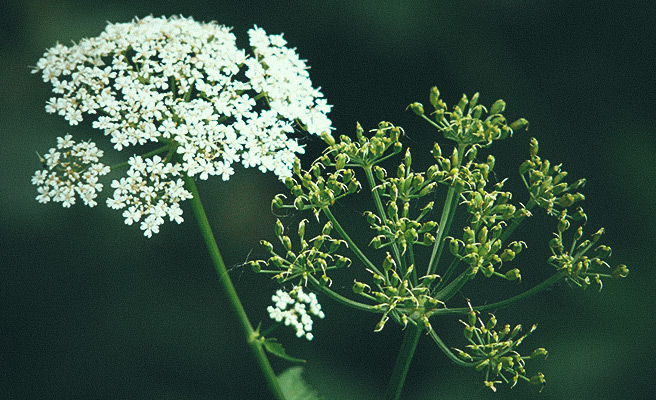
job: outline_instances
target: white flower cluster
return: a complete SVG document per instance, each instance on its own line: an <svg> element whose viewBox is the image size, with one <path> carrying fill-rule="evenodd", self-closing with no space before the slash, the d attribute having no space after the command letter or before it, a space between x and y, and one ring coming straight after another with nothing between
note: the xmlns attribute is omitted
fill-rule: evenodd
<svg viewBox="0 0 656 400"><path fill-rule="evenodd" d="M117 209L127 208L122 214L128 226L140 221L145 216L140 226L145 236L151 237L153 233L159 233L159 227L164 221L163 217L168 216L170 220L179 223L183 222L182 211L179 205L180 201L192 198L192 194L185 189L183 179L179 177L181 172L180 164L174 164L163 161L160 156L156 155L150 159L143 160L140 156L132 156L128 162L130 166L126 177L113 181L111 185L115 190L112 198L108 198L107 203L110 208Z"/></svg>
<svg viewBox="0 0 656 400"><path fill-rule="evenodd" d="M316 316L321 319L325 316L315 294L313 293L304 293L301 286L297 286L289 293L279 289L272 297L275 306L269 306L267 310L271 318L278 322L282 322L287 326L293 326L296 330L296 337L304 337L308 340L313 340L313 335L311 332L313 324L312 315Z"/></svg>
<svg viewBox="0 0 656 400"><path fill-rule="evenodd" d="M127 23L110 24L98 37L84 39L70 46L58 44L46 52L32 72L41 72L43 80L52 84L54 96L47 101L46 112L62 115L72 126L91 116L93 126L108 135L117 152L132 146L159 143L175 151L155 164L164 163L167 176L186 175L203 179L216 175L227 181L234 172L233 164L239 162L246 167L257 167L263 172L272 171L281 179L290 176L294 159L305 150L290 134L299 128L316 135L332 129L326 114L331 110L319 89L313 88L305 61L300 59L295 50L287 47L282 35L269 35L256 26L248 31L252 51L248 53L236 46L236 39L229 28L213 23L201 23L185 17L159 18L150 16ZM141 225L147 236L157 232L152 216L164 213L177 221L178 205L186 196L166 195L158 197L155 203L141 202L142 206L130 200L141 196L141 192L127 193L139 184L127 181L135 178L128 178L111 183L119 191L107 204L113 208L136 207L126 219L127 224L145 218ZM153 180L152 176L142 182L162 184L166 179ZM170 202L152 212L158 201ZM134 165L136 158L130 170L137 173Z"/></svg>
<svg viewBox="0 0 656 400"><path fill-rule="evenodd" d="M41 203L46 203L50 201L61 202L64 207L69 207L76 203L76 193L85 204L92 207L98 204L95 200L98 194L103 189L103 184L98 182L98 178L110 172L110 168L99 162L99 158L103 156L103 151L98 149L94 142L85 142L75 143L70 134L57 139L58 145L41 158L44 168L35 172L32 178L32 184L38 187L39 195L35 198Z"/></svg>

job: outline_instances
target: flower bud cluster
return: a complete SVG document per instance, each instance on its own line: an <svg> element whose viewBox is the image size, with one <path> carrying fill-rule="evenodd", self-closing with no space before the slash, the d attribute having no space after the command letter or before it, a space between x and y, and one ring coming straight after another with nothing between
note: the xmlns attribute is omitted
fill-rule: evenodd
<svg viewBox="0 0 656 400"><path fill-rule="evenodd" d="M553 165L547 160L543 160L537 155L538 151L538 143L536 139L532 137L530 147L530 152L531 158L521 165L519 170L533 202L534 202L540 207L545 209L549 215L559 215L560 211L564 210L585 199L583 195L576 191L585 185L586 179L580 179L570 185L565 180L568 173L562 170L562 164Z"/></svg>
<svg viewBox="0 0 656 400"><path fill-rule="evenodd" d="M333 172L324 174L327 165L323 162L331 162L326 158L322 158L321 160L314 163L309 171L301 170L300 163L297 159L294 164L294 177L285 178L285 184L295 198L292 206L288 206L282 205L281 197L277 197L274 201L282 207L292 207L300 211L307 209L313 210L317 219L321 209L325 209L335 204L336 201L342 198L358 191L361 186L360 182L355 178L355 174L352 169L344 168L338 169Z"/></svg>
<svg viewBox="0 0 656 400"><path fill-rule="evenodd" d="M484 384L492 390L496 391L495 383L507 383L513 388L520 379L536 385L542 389L546 382L541 372L530 378L526 376L525 364L528 359L545 359L548 353L544 348L535 349L530 356L521 356L516 349L520 346L524 339L536 329L538 325L533 325L528 332L520 336L523 327L519 325L512 328L507 324L499 329L497 327L497 319L492 313L486 323L478 317L478 313L472 309L470 304L470 310L467 321L459 321L465 325L464 335L469 344L465 346L465 350L455 349L457 356L464 361L473 363L476 371L484 373Z"/></svg>
<svg viewBox="0 0 656 400"><path fill-rule="evenodd" d="M522 118L508 125L505 117L501 113L506 109L504 100L498 100L488 109L478 103L479 96L477 92L470 100L465 94L453 108L453 111L449 111L444 101L439 98L440 94L438 88L432 87L430 94L430 102L435 110L432 114L435 122L426 117L422 103L412 103L409 107L417 114L427 119L437 127L444 134L445 138L453 140L460 144L488 146L495 140L504 139L512 135L514 130L528 128L528 122Z"/></svg>
<svg viewBox="0 0 656 400"><path fill-rule="evenodd" d="M385 204L385 213L379 217L375 212L365 211L364 215L370 226L378 235L373 238L370 244L373 248L378 249L392 245L399 247L404 254L409 243L424 246L431 246L435 241L434 234L438 224L434 221L420 222L424 217L432 211L434 204L433 200L418 206L418 200L430 194L435 190L437 183L426 179L426 174L422 172L413 172L411 168L411 153L407 151L396 172L396 177L387 177L387 171L378 165L373 166L374 175L378 181L375 188L383 199L388 200ZM421 206L419 215L415 218L411 218L410 213L411 200L414 208Z"/></svg>
<svg viewBox="0 0 656 400"><path fill-rule="evenodd" d="M298 225L297 233L300 250L294 251L294 246L290 237L286 235L282 222L278 219L276 223L275 233L284 249L279 255L272 244L264 240L260 242L271 255L266 261L258 260L250 262L251 267L257 272L273 274L273 277L281 282L285 282L299 277L306 282L309 276L318 276L323 283L330 284L330 279L327 274L329 270L347 267L351 264L351 260L337 253L345 243L342 239L335 239L330 236L332 229L332 224L328 221L323 227L320 234L308 240L305 239L306 227L308 220L302 220ZM266 268L262 269L263 264Z"/></svg>
<svg viewBox="0 0 656 400"><path fill-rule="evenodd" d="M36 186L39 194L35 199L41 203L61 202L64 207L69 207L76 203L76 195L82 200L85 205L92 207L96 205L96 197L103 187L103 183L99 183L98 178L109 173L110 169L98 160L103 156L103 151L98 149L95 143L90 141L77 143L73 140L71 135L57 138L58 146L51 149L41 159L43 169L36 171L31 180L32 184Z"/></svg>
<svg viewBox="0 0 656 400"><path fill-rule="evenodd" d="M628 268L622 264L611 270L610 266L607 261L613 251L606 245L597 245L605 231L602 227L588 239L581 241L583 237L583 227L579 226L571 236L571 245L566 247L563 242L565 232L570 229L570 223L567 215L564 211L560 216L554 238L548 243L552 255L547 262L560 271L565 271L568 281L579 287L586 289L593 281L602 290L602 278L625 278L629 272Z"/></svg>
<svg viewBox="0 0 656 400"><path fill-rule="evenodd" d="M296 286L289 292L279 290L271 297L275 305L266 307L270 317L277 322L282 322L286 326L291 326L296 329L296 337L304 337L308 340L313 340L313 334L311 333L313 326L312 315L322 319L325 317L317 298L314 293L304 293L302 286Z"/></svg>
<svg viewBox="0 0 656 400"><path fill-rule="evenodd" d="M434 274L421 277L415 285L413 281L414 265L410 265L401 277L401 270L391 255L388 253L383 263L381 273L369 270L372 275L373 285L371 286L359 281L355 280L353 287L353 292L366 298L376 304L375 309L380 310L382 314L381 318L375 328L376 332L382 330L390 317L405 328L409 322L415 325L421 324L422 327L428 330L432 329L429 318L438 308L444 308L444 303L431 295L431 285L441 277Z"/></svg>

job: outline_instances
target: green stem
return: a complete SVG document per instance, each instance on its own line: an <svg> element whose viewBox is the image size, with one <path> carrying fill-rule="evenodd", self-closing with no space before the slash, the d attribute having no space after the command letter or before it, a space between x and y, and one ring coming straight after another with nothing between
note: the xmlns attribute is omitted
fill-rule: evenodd
<svg viewBox="0 0 656 400"><path fill-rule="evenodd" d="M442 215L440 220L435 242L428 268L427 275L434 274L437 268L438 263L445 244L445 239L448 232L455 213L456 205L456 199L459 194L459 190L454 186L450 186L447 193Z"/></svg>
<svg viewBox="0 0 656 400"><path fill-rule="evenodd" d="M439 224L438 231L436 235L436 239L428 266L427 273L429 275L435 273L445 244L445 239L450 229L457 206L457 199L461 191L454 179L453 185L449 187ZM458 152L459 156L455 166L456 168L460 167L467 146L459 143L458 148Z"/></svg>
<svg viewBox="0 0 656 400"><path fill-rule="evenodd" d="M334 228L338 233L342 239L346 242L349 248L367 268L368 268L380 275L381 273L378 269L366 256L353 241L343 228L339 223L328 207L321 208L321 210L332 223Z"/></svg>
<svg viewBox="0 0 656 400"><path fill-rule="evenodd" d="M474 310L479 311L486 311L504 307L532 296L548 288L560 280L567 275L567 271L563 270L558 272L538 285L520 294L498 302L480 306L473 307ZM468 308L446 308L437 310L431 315L465 314L471 310Z"/></svg>
<svg viewBox="0 0 656 400"><path fill-rule="evenodd" d="M422 331L420 327L410 324L409 324L406 330L388 386L384 398L386 400L396 400L400 399L401 394L404 383Z"/></svg>
<svg viewBox="0 0 656 400"><path fill-rule="evenodd" d="M230 305L237 316L247 342L250 347L275 399L280 400L284 400L284 395L281 389L277 378L271 366L261 343L258 339L259 335L253 328L248 318L229 276L205 212L201 202L197 188L193 179L185 175L185 186L190 191L193 196L191 203L199 228L207 246L208 250L221 284L228 298Z"/></svg>
<svg viewBox="0 0 656 400"><path fill-rule="evenodd" d="M330 297L337 302L357 310L369 312L374 313L384 313L384 310L375 308L374 306L367 305L347 298L337 293L330 289L325 285L320 283L314 276L310 275L309 274L308 278L313 287L324 294Z"/></svg>
<svg viewBox="0 0 656 400"><path fill-rule="evenodd" d="M382 222L386 226L388 226L388 222L386 213L384 209L383 204L375 184L375 182L372 170L372 166L368 165L363 167L366 174L367 178L376 207ZM399 266L402 270L402 274L404 275L407 267L404 262L405 261L403 257L401 257L401 252L398 247L395 241L392 241L392 247L395 259Z"/></svg>
<svg viewBox="0 0 656 400"><path fill-rule="evenodd" d="M437 334L434 330L431 329L430 334L433 339L438 346L444 353L448 358L456 364L463 367L472 367L477 364L466 362L457 357L446 345Z"/></svg>

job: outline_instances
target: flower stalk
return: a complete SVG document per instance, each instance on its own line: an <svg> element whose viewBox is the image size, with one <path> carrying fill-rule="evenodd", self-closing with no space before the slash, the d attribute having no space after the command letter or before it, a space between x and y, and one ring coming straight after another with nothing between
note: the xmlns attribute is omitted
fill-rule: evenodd
<svg viewBox="0 0 656 400"><path fill-rule="evenodd" d="M191 200L192 209L211 258L214 267L218 275L222 287L228 299L230 306L237 317L242 331L248 344L252 351L259 367L268 384L270 390L277 400L284 400L285 398L279 384L278 380L268 359L261 341L259 341L259 335L254 329L249 320L233 284L230 278L202 204L200 198L194 179L185 175L185 186L191 192L193 196Z"/></svg>

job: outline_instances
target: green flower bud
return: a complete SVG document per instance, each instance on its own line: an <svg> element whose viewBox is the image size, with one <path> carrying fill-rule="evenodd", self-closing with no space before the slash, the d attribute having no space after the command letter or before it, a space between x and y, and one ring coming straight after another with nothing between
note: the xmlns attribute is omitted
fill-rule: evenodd
<svg viewBox="0 0 656 400"><path fill-rule="evenodd" d="M352 289L355 294L361 294L366 290L368 289L368 286L365 284L361 282L355 281L353 285Z"/></svg>
<svg viewBox="0 0 656 400"><path fill-rule="evenodd" d="M261 261L250 261L249 263L253 272L258 273L261 271L260 262Z"/></svg>
<svg viewBox="0 0 656 400"><path fill-rule="evenodd" d="M387 174L385 170L381 167L377 165L375 166L374 167L374 172L377 179L381 181L385 180Z"/></svg>
<svg viewBox="0 0 656 400"><path fill-rule="evenodd" d="M458 164L459 156L459 152L457 146L455 149L454 147L451 157L451 162L454 166Z"/></svg>
<svg viewBox="0 0 656 400"><path fill-rule="evenodd" d="M627 266L625 265L620 265L615 269L613 270L612 274L613 278L617 279L618 278L624 278L628 276L629 270Z"/></svg>
<svg viewBox="0 0 656 400"><path fill-rule="evenodd" d="M600 228L596 233L592 235L591 239L592 243L596 243L601 237L605 232L605 230L604 228Z"/></svg>
<svg viewBox="0 0 656 400"><path fill-rule="evenodd" d="M531 385L540 387L540 391L543 389L546 384L546 381L544 376L542 373L538 373L538 374L530 378L530 381Z"/></svg>
<svg viewBox="0 0 656 400"><path fill-rule="evenodd" d="M519 241L514 241L510 243L510 247L512 251L516 254L519 254L522 250L523 246L527 245L523 242Z"/></svg>
<svg viewBox="0 0 656 400"><path fill-rule="evenodd" d="M281 239L281 241L283 245L287 251L291 251L292 247L291 239L287 236L282 236Z"/></svg>
<svg viewBox="0 0 656 400"><path fill-rule="evenodd" d="M279 219L276 220L275 228L275 232L276 236L280 236L283 235L284 229L282 222Z"/></svg>
<svg viewBox="0 0 656 400"><path fill-rule="evenodd" d="M339 170L343 169L348 160L348 156L343 153L339 154L335 156L336 169Z"/></svg>
<svg viewBox="0 0 656 400"><path fill-rule="evenodd" d="M522 118L519 119L510 124L510 128L514 131L517 131L521 129L525 129L528 130L529 123L526 119Z"/></svg>
<svg viewBox="0 0 656 400"><path fill-rule="evenodd" d="M351 261L349 258L341 256L338 256L338 257L335 264L336 268L342 268L346 266L350 265Z"/></svg>
<svg viewBox="0 0 656 400"><path fill-rule="evenodd" d="M412 161L411 153L409 147L406 151L403 162L405 166L408 170L409 172Z"/></svg>
<svg viewBox="0 0 656 400"><path fill-rule="evenodd" d="M332 230L333 226L331 221L327 221L322 230L322 234L325 235L330 235L330 234Z"/></svg>
<svg viewBox="0 0 656 400"><path fill-rule="evenodd" d="M505 275L506 279L510 281L519 280L521 280L521 277L520 270L516 268L514 268L514 269L507 271Z"/></svg>
<svg viewBox="0 0 656 400"><path fill-rule="evenodd" d="M449 247L450 251L454 256L459 256L460 246L459 240L456 239L452 237L449 243Z"/></svg>
<svg viewBox="0 0 656 400"><path fill-rule="evenodd" d="M396 269L396 264L393 258L388 251L386 258L384 259L382 267L386 272L393 268Z"/></svg>
<svg viewBox="0 0 656 400"><path fill-rule="evenodd" d="M468 313L468 324L469 326L474 327L476 324L477 319L476 314L476 312L472 310L471 309Z"/></svg>
<svg viewBox="0 0 656 400"><path fill-rule="evenodd" d="M509 249L505 249L500 256L500 259L504 262L508 262L514 259L515 255L515 252Z"/></svg>
<svg viewBox="0 0 656 400"><path fill-rule="evenodd" d="M518 324L512 331L509 338L511 340L515 338L521 331L522 327L521 324Z"/></svg>
<svg viewBox="0 0 656 400"><path fill-rule="evenodd" d="M487 238L488 230L486 226L484 226L479 230L478 235L478 242L481 243L485 243L487 242Z"/></svg>
<svg viewBox="0 0 656 400"><path fill-rule="evenodd" d="M439 95L440 95L439 91L436 87L432 87L429 93L429 100L434 109L438 109L439 105Z"/></svg>
<svg viewBox="0 0 656 400"><path fill-rule="evenodd" d="M464 228L464 230L463 239L465 243L470 244L474 243L475 239L475 234L471 227L468 226Z"/></svg>
<svg viewBox="0 0 656 400"><path fill-rule="evenodd" d="M539 359L543 360L547 358L548 354L548 352L546 349L542 348L537 348L539 349L535 349L531 355L531 359Z"/></svg>
<svg viewBox="0 0 656 400"><path fill-rule="evenodd" d="M600 258L604 259L611 255L612 250L609 246L603 245L601 245L595 249L595 255Z"/></svg>
<svg viewBox="0 0 656 400"><path fill-rule="evenodd" d="M493 115L498 114L504 111L506 105L504 101L500 99L495 102L494 103L490 109L490 114Z"/></svg>
<svg viewBox="0 0 656 400"><path fill-rule="evenodd" d="M359 142L363 142L364 138L363 133L364 131L362 127L359 122L356 122L356 138L357 138Z"/></svg>
<svg viewBox="0 0 656 400"><path fill-rule="evenodd" d="M423 116L424 114L424 109L422 104L418 102L411 103L408 107L412 109L412 111L416 113L419 116Z"/></svg>
<svg viewBox="0 0 656 400"><path fill-rule="evenodd" d="M335 144L335 140L333 136L328 132L324 131L321 135L322 140L329 146L334 146Z"/></svg>
<svg viewBox="0 0 656 400"><path fill-rule="evenodd" d="M530 155L533 157L537 156L539 147L538 144L538 142L536 138L531 138L530 143Z"/></svg>
<svg viewBox="0 0 656 400"><path fill-rule="evenodd" d="M301 185L296 184L291 188L291 192L293 196L298 197L302 195L303 194L303 190Z"/></svg>
<svg viewBox="0 0 656 400"><path fill-rule="evenodd" d="M463 331L464 336L467 340L471 340L473 336L474 327L472 326L466 326Z"/></svg>
<svg viewBox="0 0 656 400"><path fill-rule="evenodd" d="M563 218L558 221L557 231L558 230L559 232L563 232L567 230L570 226L570 224L568 220L564 218Z"/></svg>
<svg viewBox="0 0 656 400"><path fill-rule="evenodd" d="M294 207L298 210L303 210L304 208L304 202L302 198L301 197L297 197L294 202Z"/></svg>
<svg viewBox="0 0 656 400"><path fill-rule="evenodd" d="M380 239L385 237L381 235L375 237L370 241L369 246L371 246L375 249L379 249L382 245L382 240Z"/></svg>
<svg viewBox="0 0 656 400"><path fill-rule="evenodd" d="M492 314L490 314L490 317L487 323L486 324L486 329L491 330L496 326L497 321L496 317Z"/></svg>
<svg viewBox="0 0 656 400"><path fill-rule="evenodd" d="M440 158L442 154L441 149L438 143L434 143L433 149L432 152L433 157L436 159Z"/></svg>
<svg viewBox="0 0 656 400"><path fill-rule="evenodd" d="M374 213L370 211L366 211L363 213L368 223L373 226L379 225L381 221L380 221L379 217L374 214Z"/></svg>
<svg viewBox="0 0 656 400"><path fill-rule="evenodd" d="M397 169L397 176L398 178L402 178L405 177L406 168L405 167L403 164L400 164Z"/></svg>
<svg viewBox="0 0 656 400"><path fill-rule="evenodd" d="M265 240L261 240L260 243L265 249L267 252L272 253L273 253L273 245L269 242Z"/></svg>
<svg viewBox="0 0 656 400"><path fill-rule="evenodd" d="M293 173L298 176L300 176L301 172L300 159L296 158L294 161L293 166Z"/></svg>
<svg viewBox="0 0 656 400"><path fill-rule="evenodd" d="M282 208L284 205L284 203L282 199L286 197L285 196L281 194L277 194L273 199L271 203L271 207L274 208Z"/></svg>
<svg viewBox="0 0 656 400"><path fill-rule="evenodd" d="M421 196L422 197L427 195L433 191L437 186L438 185L434 182L431 183L423 187L421 191L419 192L419 196Z"/></svg>

